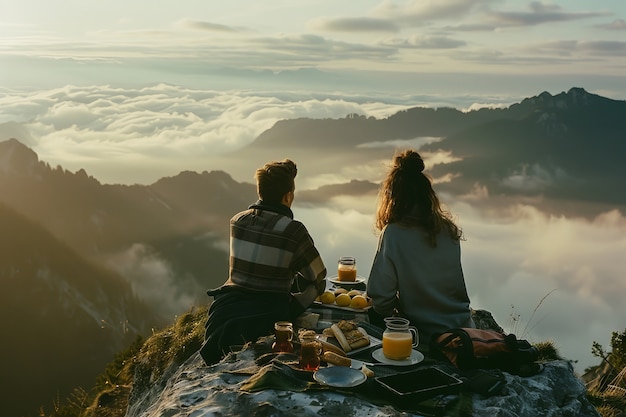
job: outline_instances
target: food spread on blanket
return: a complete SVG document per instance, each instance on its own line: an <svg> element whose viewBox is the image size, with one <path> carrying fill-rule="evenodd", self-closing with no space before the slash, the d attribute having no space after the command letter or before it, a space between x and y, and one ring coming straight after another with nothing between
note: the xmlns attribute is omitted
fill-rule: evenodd
<svg viewBox="0 0 626 417"><path fill-rule="evenodd" d="M334 289L328 289L315 300L326 305L335 305L341 307L347 307L355 309L363 309L372 305L372 299L368 297L365 291L354 289L349 291L344 288L338 288Z"/></svg>
<svg viewBox="0 0 626 417"><path fill-rule="evenodd" d="M334 337L338 342L342 350L334 350L334 352L345 356L345 353L361 347L369 346L370 342L369 336L366 331L355 322L350 320L342 320L337 323L331 325L331 327L323 329L322 333L328 337Z"/></svg>
<svg viewBox="0 0 626 417"><path fill-rule="evenodd" d="M331 331L345 352L350 352L351 350L367 346L370 344L369 336L364 329L359 327L354 321L343 320L331 326Z"/></svg>
<svg viewBox="0 0 626 417"><path fill-rule="evenodd" d="M355 322L350 320L342 320L321 331L327 337L335 338L341 347L327 341L320 339L322 344L322 360L330 365L351 367L352 363L352 359L347 356L347 352L370 345L370 338L366 331ZM369 377L374 375L371 370L363 366L362 371Z"/></svg>
<svg viewBox="0 0 626 417"><path fill-rule="evenodd" d="M305 334L315 337L316 342L321 346L321 350L319 358L326 364L330 365L351 367L356 369L359 364L353 366L352 359L348 357L348 353L363 348L370 346L372 342L367 332L364 328L359 326L358 322L351 320L340 320L340 321L322 329L320 334L314 330L303 327L299 329L297 339L300 340L300 350L304 344L302 341ZM363 365L362 370L368 377L373 376L373 372ZM300 318L308 318L305 314ZM318 314L308 313L318 316Z"/></svg>

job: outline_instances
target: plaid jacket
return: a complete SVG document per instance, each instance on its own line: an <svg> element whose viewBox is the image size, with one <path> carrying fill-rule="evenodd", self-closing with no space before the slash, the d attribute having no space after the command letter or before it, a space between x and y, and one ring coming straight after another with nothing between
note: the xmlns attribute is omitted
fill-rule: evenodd
<svg viewBox="0 0 626 417"><path fill-rule="evenodd" d="M308 307L325 288L326 269L319 253L305 226L301 222L294 220L291 210L285 206L271 206L259 201L248 209L235 215L230 221L230 245L229 278L225 285L232 285L250 290L289 294L295 279L298 274L299 292L292 294L302 307Z"/></svg>

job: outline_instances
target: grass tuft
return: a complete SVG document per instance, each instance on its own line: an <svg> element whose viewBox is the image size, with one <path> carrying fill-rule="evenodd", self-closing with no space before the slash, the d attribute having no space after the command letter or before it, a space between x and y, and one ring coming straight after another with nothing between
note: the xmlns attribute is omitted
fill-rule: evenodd
<svg viewBox="0 0 626 417"><path fill-rule="evenodd" d="M566 360L560 354L554 342L550 340L542 341L533 345L539 350L539 357L538 359L540 362L556 360Z"/></svg>
<svg viewBox="0 0 626 417"><path fill-rule="evenodd" d="M128 348L118 353L96 380L94 388L89 392L77 387L64 402L58 399L53 402L53 411L49 413L41 412L40 417L121 417L125 415L131 393L131 386L139 384L150 384L159 379L170 366L181 364L199 350L204 339L204 324L207 313L207 307L193 308L188 312L178 317L172 325L154 333L148 338L137 337Z"/></svg>

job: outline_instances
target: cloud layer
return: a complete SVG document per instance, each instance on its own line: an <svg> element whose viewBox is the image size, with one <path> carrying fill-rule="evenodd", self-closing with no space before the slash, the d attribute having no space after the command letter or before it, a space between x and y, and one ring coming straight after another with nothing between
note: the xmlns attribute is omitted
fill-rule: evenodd
<svg viewBox="0 0 626 417"><path fill-rule="evenodd" d="M44 161L74 171L83 168L102 182L149 183L167 175L173 175L188 169L201 171L224 168L219 165L220 156L244 147L278 120L301 117L322 118L341 117L353 112L381 118L408 106L387 104L379 102L361 103L337 97L297 99L274 97L254 93L193 90L165 85L158 85L150 88L134 89L118 89L105 86L84 88L68 87L31 93L6 92L0 96L0 105L4 110L0 122L16 121L25 127L32 137L28 143ZM4 141L16 133L8 128L0 132Z"/></svg>
<svg viewBox="0 0 626 417"><path fill-rule="evenodd" d="M626 314L623 296L626 292L626 283L623 279L625 265L621 259L626 250L626 219L622 213L610 211L592 220L547 216L530 206L519 205L498 213L485 213L460 200L443 196L468 239L462 243L462 260L472 307L491 311L496 319L506 330L532 342L553 340L563 357L579 361L575 366L579 372L600 362L591 353L592 342L596 341L609 348L611 332L624 330L623 318ZM359 275L368 276L375 251L377 239L373 231L374 201L344 199L334 202L333 209L294 207L296 217L304 221L321 251L331 274L339 256L356 256Z"/></svg>

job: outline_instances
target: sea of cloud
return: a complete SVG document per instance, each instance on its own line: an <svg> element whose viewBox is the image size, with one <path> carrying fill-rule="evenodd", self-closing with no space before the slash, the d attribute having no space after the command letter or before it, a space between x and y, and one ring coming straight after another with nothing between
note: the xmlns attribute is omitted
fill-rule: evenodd
<svg viewBox="0 0 626 417"><path fill-rule="evenodd" d="M274 93L259 91L224 91L191 89L164 84L141 88L116 88L105 85L84 87L70 86L40 91L0 89L0 140L6 140L12 130L1 123L14 122L27 129L31 136L23 139L42 159L53 166L60 165L73 172L82 168L103 183L151 183L166 175L174 175L183 170L224 169L222 156L235 151L248 144L279 120L303 117L318 118L337 118L356 113L370 117L383 118L410 107L432 105L433 100L440 104L465 109L478 105L474 97L447 98L433 97L385 100L378 97L348 96L344 94L297 93ZM497 102L480 106L512 104L512 98L502 98Z"/></svg>
<svg viewBox="0 0 626 417"><path fill-rule="evenodd" d="M6 140L11 133L27 131L23 141L51 166L60 165L73 172L83 169L103 183L149 183L184 170L200 171L222 169L239 181L252 182L251 166L242 160L240 167L224 156L248 144L279 120L298 117L337 118L353 113L382 118L409 107L428 105L428 101L392 102L377 98L297 94L272 94L267 92L194 90L162 84L144 88L114 88L109 86L67 87L38 91L0 90L0 140ZM579 371L600 361L591 355L592 342L596 340L608 348L611 332L624 330L626 282L624 278L626 245L626 220L620 211L608 211L593 219L556 217L543 213L530 204L516 204L492 210L481 209L490 204L488 190L478 186L471 196L442 196L464 230L467 239L462 246L464 272L473 307L490 310L504 328L534 342L549 339L554 340L563 355L578 362ZM339 256L354 255L357 259L360 274L367 278L376 248L377 239L373 229L375 197L333 199L323 207L299 206L297 200L294 209L297 218L305 222L331 270ZM296 181L300 190L357 179L380 180L384 174L383 163L366 162L360 164L338 165L334 172L302 172ZM130 273L163 277L164 285L171 289L173 279L168 267L150 253L148 248L138 246L118 260ZM502 104L450 97L448 104L461 109ZM428 155L428 164L443 163L454 159L453 155ZM413 141L391 144L395 146L418 146L438 138L418 138ZM184 294L173 304L188 305L194 301ZM147 282L137 281L137 291L146 292ZM389 146L380 143L367 146Z"/></svg>
<svg viewBox="0 0 626 417"><path fill-rule="evenodd" d="M626 283L623 279L626 262L622 259L626 249L626 220L623 214L614 209L591 220L576 218L555 217L544 213L531 206L518 205L497 213L486 213L467 202L448 196L442 196L464 231L466 239L462 244L462 261L472 308L491 310L496 320L507 330L532 342L553 340L563 357L577 361L576 370L581 373L586 367L599 364L600 360L591 354L592 343L596 341L609 349L611 332L625 330L626 305L622 302L626 290ZM374 209L368 210L369 202L344 200L329 208L294 208L297 217L307 225L326 262L331 274L339 256L350 255L357 257L359 275L368 276L376 249L377 239L373 229Z"/></svg>
<svg viewBox="0 0 626 417"><path fill-rule="evenodd" d="M218 168L220 156L245 146L278 120L305 116L317 118L344 116L349 113L363 113L380 117L394 112L404 106L394 106L384 109L381 103L363 104L341 100L305 99L293 100L248 93L191 90L165 85L139 89L119 89L102 86L88 88L67 86L59 89L30 92L3 91L0 96L1 122L17 122L26 126L31 135L28 145L45 161L54 166L58 164L71 171L83 168L104 183L150 183L166 175L176 174L182 170L199 170Z"/></svg>

